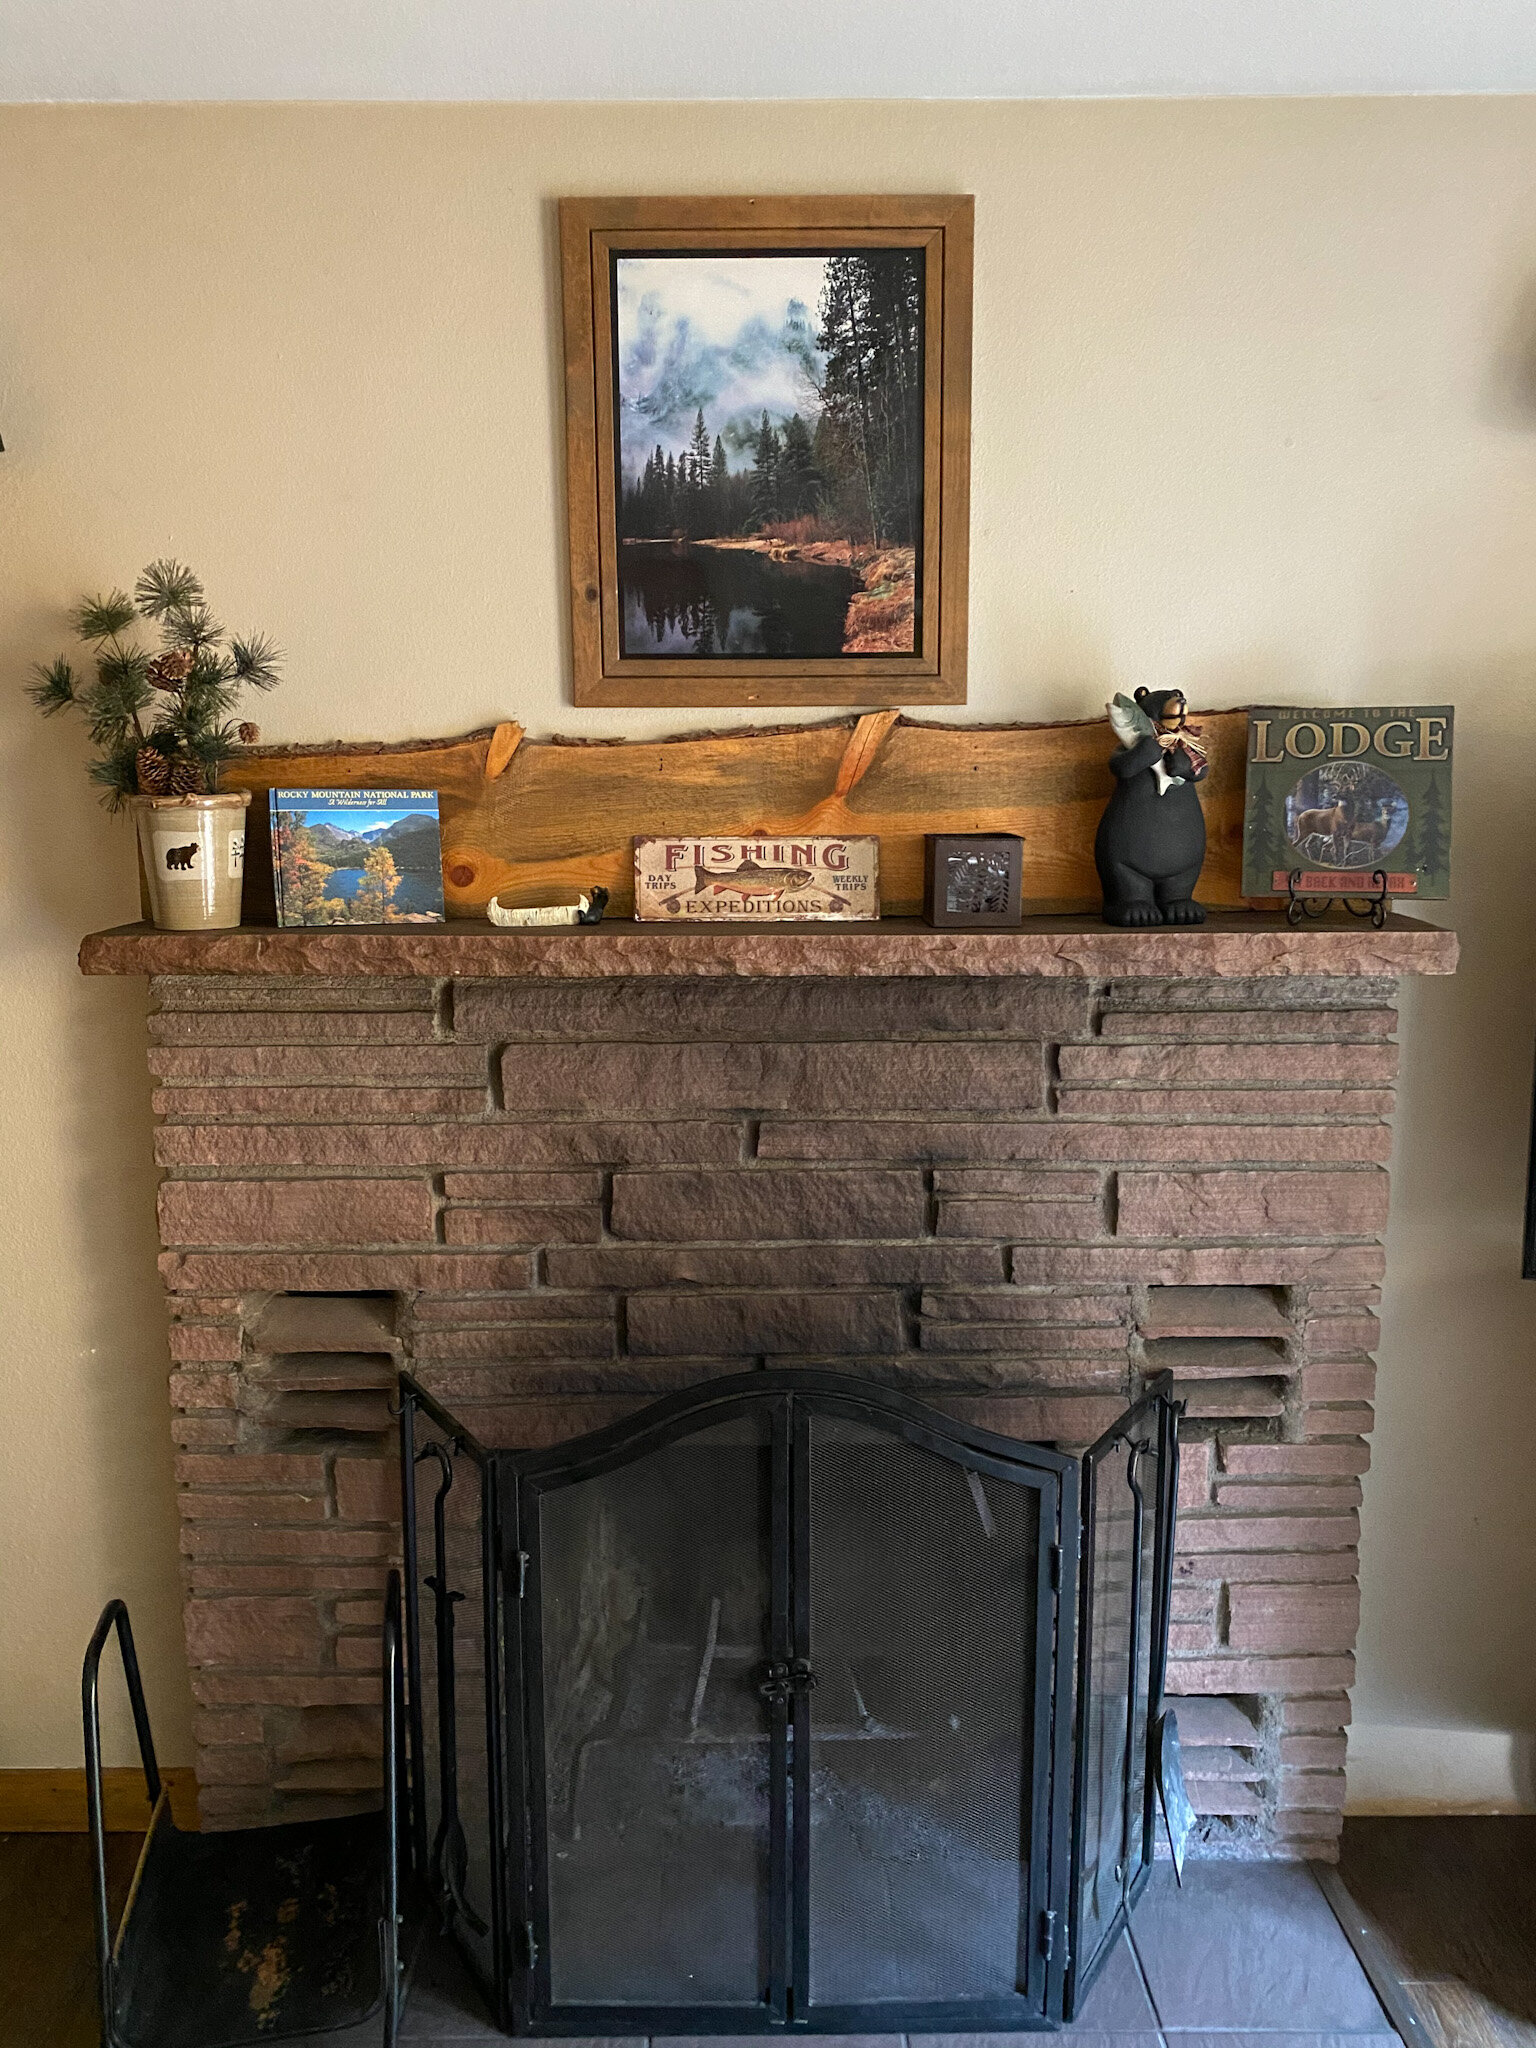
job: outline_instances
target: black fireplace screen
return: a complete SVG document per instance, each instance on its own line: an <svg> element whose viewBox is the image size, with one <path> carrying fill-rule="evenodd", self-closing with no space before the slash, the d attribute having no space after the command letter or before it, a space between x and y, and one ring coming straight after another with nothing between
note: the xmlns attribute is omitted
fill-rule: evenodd
<svg viewBox="0 0 1536 2048"><path fill-rule="evenodd" d="M1149 1875L1176 1489L1176 1408L1166 1374L1082 1460L968 1427L890 1390L828 1372L765 1371L705 1383L609 1428L541 1452L489 1452L408 1377L403 1382L412 1865L508 2031L583 2035L1030 2029L1071 2016Z"/></svg>

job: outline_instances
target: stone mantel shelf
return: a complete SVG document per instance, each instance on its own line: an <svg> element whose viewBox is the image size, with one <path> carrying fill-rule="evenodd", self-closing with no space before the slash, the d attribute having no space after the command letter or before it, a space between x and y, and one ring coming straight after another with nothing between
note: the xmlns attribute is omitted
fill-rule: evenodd
<svg viewBox="0 0 1536 2048"><path fill-rule="evenodd" d="M78 957L83 974L184 976L202 974L583 979L632 976L1081 977L1096 979L1304 975L1348 977L1454 973L1459 946L1455 933L1394 913L1381 931L1343 914L1293 929L1277 913L1221 912L1200 929L1121 930L1082 916L1031 917L1017 930L970 932L934 929L914 918L841 925L665 926L613 919L595 927L508 931L478 920L453 920L441 926L282 929L249 926L212 932L163 932L141 922L89 935Z"/></svg>

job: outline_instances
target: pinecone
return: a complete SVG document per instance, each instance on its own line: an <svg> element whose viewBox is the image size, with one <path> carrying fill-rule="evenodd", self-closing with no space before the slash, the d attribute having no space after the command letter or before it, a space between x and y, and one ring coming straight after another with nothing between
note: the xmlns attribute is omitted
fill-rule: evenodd
<svg viewBox="0 0 1536 2048"><path fill-rule="evenodd" d="M169 786L171 793L184 796L206 794L205 773L201 763L192 759L181 759L171 765L169 777Z"/></svg>
<svg viewBox="0 0 1536 2048"><path fill-rule="evenodd" d="M192 671L193 659L190 653L181 649L170 649L153 658L148 665L148 680L157 688L174 693L179 692Z"/></svg>
<svg viewBox="0 0 1536 2048"><path fill-rule="evenodd" d="M135 761L137 786L140 794L157 796L171 793L172 764L154 748L143 746L137 750Z"/></svg>
<svg viewBox="0 0 1536 2048"><path fill-rule="evenodd" d="M260 735L259 728L255 723L243 722L237 728L237 736L240 743L247 745L254 745L259 739Z"/></svg>

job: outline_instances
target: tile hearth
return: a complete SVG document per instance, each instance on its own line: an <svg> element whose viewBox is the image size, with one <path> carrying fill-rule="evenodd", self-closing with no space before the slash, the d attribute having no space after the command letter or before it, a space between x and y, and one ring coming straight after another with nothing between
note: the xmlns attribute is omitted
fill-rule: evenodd
<svg viewBox="0 0 1536 2048"><path fill-rule="evenodd" d="M1061 2030L1064 2038L1102 2048L1399 2048L1397 2036L1310 1871L1299 1865L1207 1864L1187 1867L1183 1891L1175 1888L1170 1865L1161 1864L1132 1924L1076 2021ZM422 2048L501 2041L454 1956L435 1950L418 1971L402 2028L402 2042ZM1029 2037L913 2035L909 2048L994 2048ZM905 2036L860 2037L859 2048L904 2048ZM699 2037L679 2037L664 2048L704 2048ZM851 2047L849 2036L808 2036L814 2040Z"/></svg>

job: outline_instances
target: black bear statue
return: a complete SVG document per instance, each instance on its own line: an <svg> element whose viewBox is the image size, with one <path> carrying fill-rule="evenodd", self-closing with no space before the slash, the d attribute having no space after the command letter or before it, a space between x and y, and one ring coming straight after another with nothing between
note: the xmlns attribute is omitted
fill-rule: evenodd
<svg viewBox="0 0 1536 2048"><path fill-rule="evenodd" d="M1208 775L1209 764L1197 734L1186 725L1186 701L1179 691L1153 692L1138 688L1133 700L1119 693L1107 708L1119 745L1108 762L1116 783L1095 836L1095 860L1103 892L1103 921L1118 926L1203 924L1207 912L1193 899L1206 851L1205 823L1196 785Z"/></svg>

